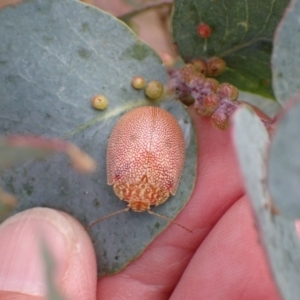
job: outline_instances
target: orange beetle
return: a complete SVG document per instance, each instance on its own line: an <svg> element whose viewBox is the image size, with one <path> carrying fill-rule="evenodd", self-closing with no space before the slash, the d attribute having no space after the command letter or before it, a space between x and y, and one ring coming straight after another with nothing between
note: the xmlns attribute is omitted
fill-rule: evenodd
<svg viewBox="0 0 300 300"><path fill-rule="evenodd" d="M148 106L135 109L125 114L117 123L110 136L107 151L107 181L109 185L113 185L114 191L119 198L128 202L128 207L138 212L149 210L151 205L159 205L165 202L171 194L175 195L183 169L185 157L185 145L183 133L177 121L171 114L164 110L157 107Z"/></svg>
<svg viewBox="0 0 300 300"><path fill-rule="evenodd" d="M113 213L92 223L88 228L105 219L121 212L131 209L137 212L147 211L180 226L189 231L190 230L168 218L151 211L151 205L159 205L163 203L168 199L170 195L175 195L181 176L183 170L185 158L185 143L183 133L177 121L171 114L164 110L157 107L149 106L134 109L122 116L113 129L108 143L107 154L107 183L112 186L117 196L122 200L128 202L128 207L122 210Z"/></svg>

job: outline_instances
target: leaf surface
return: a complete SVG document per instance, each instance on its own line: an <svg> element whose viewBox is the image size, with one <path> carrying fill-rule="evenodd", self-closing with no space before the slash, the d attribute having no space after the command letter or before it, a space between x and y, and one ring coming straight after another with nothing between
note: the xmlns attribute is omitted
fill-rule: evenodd
<svg viewBox="0 0 300 300"><path fill-rule="evenodd" d="M196 58L207 58L215 56L221 57L226 61L227 65L226 71L217 79L223 82L228 82L238 87L239 89L270 98L274 98L271 83L271 74L270 61L274 32L278 24L289 1L287 0L274 0L258 1L246 0L242 1L230 0L222 1L200 0L174 0L174 10L172 22L173 38L178 48L179 53L186 62ZM197 35L197 26L202 23L208 24L212 30L211 36L205 40Z"/></svg>
<svg viewBox="0 0 300 300"><path fill-rule="evenodd" d="M279 120L274 133L273 132L272 141L270 147L268 167L268 185L272 199L281 214L292 219L300 219L300 202L299 198L300 190L300 161L299 157L300 141L300 134L299 130L300 124L300 107L299 94L297 100L288 110L284 112Z"/></svg>
<svg viewBox="0 0 300 300"><path fill-rule="evenodd" d="M96 160L98 168L95 173L85 176L76 173L69 168L69 162L61 154L56 154L42 162L32 162L5 172L2 179L4 189L13 194L20 200L18 211L37 206L44 206L62 210L76 217L85 226L102 217L126 207L125 202L119 200L114 193L112 187L106 184L106 147L111 130L121 115L132 108L144 105L154 105L145 98L143 91L134 90L131 86L131 78L141 74L147 81L158 80L165 84L167 80L167 74L160 59L153 50L139 40L128 27L114 17L95 8L75 0L30 0L14 7L8 7L0 12L0 111L0 133L7 135L11 134L34 135L64 139L76 145ZM99 265L98 271L100 276L117 272L142 253L145 248L169 223L147 213L128 212L113 217L93 227L90 232L95 247ZM196 147L194 131L187 113L179 103L168 101L161 105L177 118L185 133L187 150L185 170L177 194L154 211L173 219L185 205L193 189L196 170ZM103 94L108 98L109 106L104 112L92 109L91 100L95 94Z"/></svg>
<svg viewBox="0 0 300 300"><path fill-rule="evenodd" d="M250 200L260 237L259 239L264 247L271 269L273 277L276 282L283 299L290 300L296 299L294 295L299 295L300 291L299 283L300 277L299 267L300 259L300 244L294 220L286 219L282 214L277 214L272 205L271 199L266 184L266 168L267 152L269 144L269 136L263 124L257 116L246 108L242 108L236 112L233 118L233 136L236 147L238 158L244 179L246 190Z"/></svg>
<svg viewBox="0 0 300 300"><path fill-rule="evenodd" d="M272 64L273 86L274 92L279 103L283 105L300 90L300 84L299 80L300 76L299 60L300 54L300 26L299 22L300 14L300 0L293 0L290 4L276 32L276 35L274 41L274 47L272 55Z"/></svg>

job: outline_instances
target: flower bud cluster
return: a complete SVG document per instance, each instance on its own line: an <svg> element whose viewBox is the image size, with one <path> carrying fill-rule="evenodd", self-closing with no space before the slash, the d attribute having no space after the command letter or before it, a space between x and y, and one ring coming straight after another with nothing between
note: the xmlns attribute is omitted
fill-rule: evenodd
<svg viewBox="0 0 300 300"><path fill-rule="evenodd" d="M220 84L216 79L205 77L203 70L202 70L191 63L185 65L179 70L169 70L170 78L170 87L175 93L177 98L186 105L194 105L195 111L202 116L211 117L212 124L216 127L223 130L227 129L229 125L229 118L239 105L238 98L238 89L229 83L224 83Z"/></svg>

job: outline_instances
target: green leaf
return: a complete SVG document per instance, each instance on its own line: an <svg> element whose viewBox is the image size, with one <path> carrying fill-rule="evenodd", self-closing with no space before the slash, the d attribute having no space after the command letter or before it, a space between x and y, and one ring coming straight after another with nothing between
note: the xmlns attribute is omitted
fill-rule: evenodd
<svg viewBox="0 0 300 300"><path fill-rule="evenodd" d="M300 161L299 157L300 141L300 134L299 130L300 124L300 108L299 95L297 98L298 101L291 106L288 111L283 114L278 122L276 129L272 137L272 142L270 147L268 171L268 186L273 200L280 213L285 216L294 219L300 219L300 202L299 198L300 190Z"/></svg>
<svg viewBox="0 0 300 300"><path fill-rule="evenodd" d="M126 207L125 202L118 199L111 186L106 185L106 156L107 140L113 127L121 115L132 108L153 103L146 99L143 91L134 90L131 85L131 78L139 74L147 80L158 80L165 84L168 77L160 59L155 52L139 40L128 27L114 17L93 7L74 0L30 0L16 6L6 8L0 12L0 121L0 133L5 134L29 134L66 139L87 153L97 161L98 169L93 175L83 176L72 171L64 155L56 154L43 162L33 162L6 172L2 178L4 189L17 196L21 203L18 210L23 210L30 207L43 206L59 209L72 214L86 226L99 218ZM136 213L131 211L110 218L94 226L90 231L99 263L99 275L111 274L120 270L139 255L147 246L169 223L147 213ZM188 200L193 188L196 170L196 147L195 136L190 119L182 106L174 101L168 101L161 106L174 114L185 132L187 149L186 164L178 192L165 203L153 210L172 219L178 214ZM110 103L105 111L98 111L92 108L91 100L95 94L104 94Z"/></svg>
<svg viewBox="0 0 300 300"><path fill-rule="evenodd" d="M273 86L276 99L283 105L294 95L300 90L300 84L299 80L300 76L300 70L299 66L300 60L300 25L298 21L300 16L300 0L293 0L290 5L276 33L274 41L274 49L272 55Z"/></svg>
<svg viewBox="0 0 300 300"><path fill-rule="evenodd" d="M270 196L265 185L266 179L266 160L269 143L268 133L259 118L252 112L244 107L236 112L233 118L233 136L239 161L244 179L246 191L250 199L253 211L259 232L259 240L263 244L267 259L270 265L273 277L276 282L283 299L290 300L296 299L294 295L299 295L300 291L299 281L300 277L299 265L300 259L300 247L299 240L294 221L287 220L283 216L275 214L272 209L272 205L270 201Z"/></svg>
<svg viewBox="0 0 300 300"><path fill-rule="evenodd" d="M173 38L178 48L179 53L186 62L196 58L208 58L214 56L222 57L227 62L227 70L217 79L222 82L228 82L243 90L264 96L270 98L274 98L271 83L270 57L272 49L272 42L274 31L282 16L283 12L289 1L288 0L244 1L229 0L225 1L198 0L174 0L174 10L172 22ZM204 39L198 36L197 31L197 26L201 23L206 23L211 27L212 31L211 35L208 39Z"/></svg>

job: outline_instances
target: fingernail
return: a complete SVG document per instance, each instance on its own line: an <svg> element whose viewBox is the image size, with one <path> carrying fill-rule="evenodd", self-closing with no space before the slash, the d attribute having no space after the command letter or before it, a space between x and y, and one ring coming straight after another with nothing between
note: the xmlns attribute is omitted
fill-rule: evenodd
<svg viewBox="0 0 300 300"><path fill-rule="evenodd" d="M48 208L35 208L17 214L2 223L0 227L0 291L4 292L19 293L28 295L41 296L45 295L46 287L44 277L44 264L41 252L41 240L45 241L55 261L55 281L59 283L62 280L67 268L69 254L76 242L76 234L65 214L59 212Z"/></svg>

